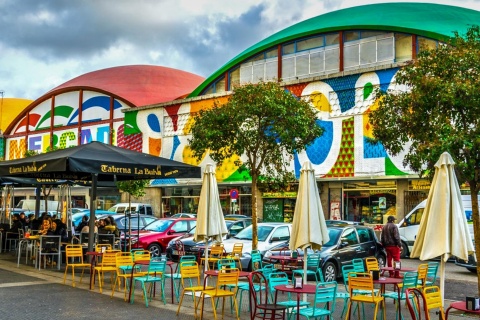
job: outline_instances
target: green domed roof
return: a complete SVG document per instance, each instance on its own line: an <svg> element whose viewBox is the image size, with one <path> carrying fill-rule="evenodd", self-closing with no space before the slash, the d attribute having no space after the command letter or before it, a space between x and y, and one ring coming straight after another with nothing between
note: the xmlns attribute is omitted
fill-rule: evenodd
<svg viewBox="0 0 480 320"><path fill-rule="evenodd" d="M209 77L191 93L190 98L199 95L204 89L225 72L242 61L273 46L302 37L322 33L344 30L380 30L400 32L418 35L439 40L444 40L449 37L453 36L453 32L465 33L470 26L480 24L480 11L473 10L459 7L426 3L383 3L354 7L331 12L303 21L280 31L270 36L245 50L228 62Z"/></svg>

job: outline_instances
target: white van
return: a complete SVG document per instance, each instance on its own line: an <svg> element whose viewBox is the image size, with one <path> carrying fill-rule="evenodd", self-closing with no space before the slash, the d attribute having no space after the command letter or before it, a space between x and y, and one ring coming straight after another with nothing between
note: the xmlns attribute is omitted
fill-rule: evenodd
<svg viewBox="0 0 480 320"><path fill-rule="evenodd" d="M153 215L153 212L152 207L150 204L140 203L130 203L130 208L128 203L118 203L107 210L110 212L118 214L124 214L125 212L130 213L137 213L149 215Z"/></svg>
<svg viewBox="0 0 480 320"><path fill-rule="evenodd" d="M418 232L419 226L426 204L426 200L424 200L419 204L402 219L397 225L399 229L400 236L402 243L402 249L401 258L404 258L408 256L412 250L416 236ZM469 230L473 240L473 224L471 223L472 217L472 204L470 195L462 195L462 201L466 216L469 223Z"/></svg>

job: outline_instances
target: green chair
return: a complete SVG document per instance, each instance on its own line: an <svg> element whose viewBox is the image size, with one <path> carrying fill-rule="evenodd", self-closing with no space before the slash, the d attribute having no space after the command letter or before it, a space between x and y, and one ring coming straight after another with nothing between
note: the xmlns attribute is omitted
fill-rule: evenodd
<svg viewBox="0 0 480 320"><path fill-rule="evenodd" d="M288 276L285 272L273 272L268 275L267 280L269 292L270 294L268 298L270 303L274 303L276 291L275 286L280 285L286 285L290 284ZM287 292L287 300L277 301L277 305L281 305L287 307L287 317L290 319L292 312L292 310L297 308L297 300L292 298L290 292ZM310 303L302 300L300 303L300 307L306 307L310 305Z"/></svg>
<svg viewBox="0 0 480 320"><path fill-rule="evenodd" d="M352 266L353 264L355 271L353 272L361 272L361 273L365 272L365 267L363 259L357 258L356 258L352 260Z"/></svg>
<svg viewBox="0 0 480 320"><path fill-rule="evenodd" d="M315 279L318 284L319 280L318 275L318 271L320 260L320 255L318 254L311 254L309 255L308 255L306 260L307 268L306 272L307 280L309 275L311 275L315 276ZM303 269L295 269L292 274L295 275L297 274L301 276L304 280L305 282L305 273L304 275L305 270Z"/></svg>
<svg viewBox="0 0 480 320"><path fill-rule="evenodd" d="M162 301L166 304L165 296L164 283L164 276L166 272L166 265L167 261L158 257L153 257L150 261L148 268L147 275L133 278L134 282L132 288L131 299L131 303L135 302L134 301L135 283L140 282L142 286L146 307L148 307L148 301L151 301L156 283L159 283L161 286L161 291ZM147 283L149 286L147 295Z"/></svg>
<svg viewBox="0 0 480 320"><path fill-rule="evenodd" d="M403 276L403 281L401 285L399 286L400 288L400 297L396 291L392 292L387 292L383 294L384 298L389 298L393 299L396 303L397 310L396 315L396 319L398 320L398 308L400 308L401 301L409 298L404 290L409 289L416 288L418 284L417 285L418 279L418 273L416 272L405 272ZM402 318L403 320L403 316L402 314Z"/></svg>
<svg viewBox="0 0 480 320"><path fill-rule="evenodd" d="M439 264L439 262L429 261L428 264L428 268L426 280L425 286L434 286L436 282L437 275Z"/></svg>
<svg viewBox="0 0 480 320"><path fill-rule="evenodd" d="M298 314L307 318L307 319L314 318L332 316L335 310L336 300L337 284L336 280L331 282L318 283L313 303L311 307L304 308L298 309L293 309L293 314L300 313Z"/></svg>

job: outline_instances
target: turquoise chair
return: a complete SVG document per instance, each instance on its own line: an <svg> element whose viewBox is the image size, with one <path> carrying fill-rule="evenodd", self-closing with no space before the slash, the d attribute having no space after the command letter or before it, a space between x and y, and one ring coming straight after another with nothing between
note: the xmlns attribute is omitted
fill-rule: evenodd
<svg viewBox="0 0 480 320"><path fill-rule="evenodd" d="M308 280L308 276L311 275L315 276L316 283L320 282L319 281L318 275L318 271L320 260L320 255L318 254L311 254L307 256L306 262L307 266L306 275ZM297 274L301 276L304 280L305 281L304 269L295 269L292 274L295 275Z"/></svg>
<svg viewBox="0 0 480 320"><path fill-rule="evenodd" d="M352 260L352 265L354 266L355 272L357 272L361 273L366 272L364 263L363 259L357 258L356 258Z"/></svg>
<svg viewBox="0 0 480 320"><path fill-rule="evenodd" d="M178 261L176 272L172 273L168 273L168 272L164 274L164 281L165 279L169 279L174 282L173 283L174 291L177 301L179 301L180 288L181 274L178 270L178 266L183 264L181 263L186 263L183 265L195 265L193 264L197 262L197 257L193 255L183 255L185 256L181 256L179 262Z"/></svg>
<svg viewBox="0 0 480 320"><path fill-rule="evenodd" d="M436 282L437 275L439 264L439 262L435 262L432 261L428 262L428 268L425 286L434 286Z"/></svg>
<svg viewBox="0 0 480 320"><path fill-rule="evenodd" d="M274 272L269 274L267 278L268 282L268 288L270 292L269 299L270 303L274 303L276 291L275 286L280 285L286 285L290 284L288 276L285 272ZM277 304L287 307L287 313L288 319L290 319L292 310L297 308L297 302L296 297L292 300L291 294L287 291L287 299L284 301L277 301ZM310 303L302 300L300 303L300 307L305 307L310 305Z"/></svg>
<svg viewBox="0 0 480 320"><path fill-rule="evenodd" d="M397 310L396 315L396 319L398 320L398 308L400 308L401 301L408 299L407 295L405 291L407 289L417 288L418 283L418 273L416 272L405 272L403 276L403 281L401 285L399 285L401 291L400 292L400 302L399 300L399 296L397 292L395 291L391 292L387 292L383 294L384 298L390 298L394 300L396 305ZM401 317L403 320L403 313Z"/></svg>
<svg viewBox="0 0 480 320"><path fill-rule="evenodd" d="M161 287L161 291L162 301L166 304L165 296L164 283L164 276L166 272L166 265L167 261L159 257L151 258L148 268L147 275L133 278L134 282L132 288L131 299L131 303L135 302L134 301L135 284L139 282L141 283L146 306L148 308L148 301L152 299L154 288L156 283L159 283ZM147 283L148 285L148 291L147 288Z"/></svg>
<svg viewBox="0 0 480 320"><path fill-rule="evenodd" d="M315 296L313 303L311 307L302 308L298 310L296 308L292 310L294 314L298 313L298 314L307 318L307 319L314 318L332 316L335 310L336 300L337 284L336 280L331 282L327 282L319 283L317 285Z"/></svg>

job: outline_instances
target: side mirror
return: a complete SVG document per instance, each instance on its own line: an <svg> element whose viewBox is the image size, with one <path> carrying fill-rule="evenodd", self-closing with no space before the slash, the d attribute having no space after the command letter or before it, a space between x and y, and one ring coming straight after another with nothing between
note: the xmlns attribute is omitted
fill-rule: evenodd
<svg viewBox="0 0 480 320"><path fill-rule="evenodd" d="M343 242L340 244L340 248L343 248L348 246L348 242Z"/></svg>
<svg viewBox="0 0 480 320"><path fill-rule="evenodd" d="M174 230L170 230L166 233L169 235L173 234L176 232Z"/></svg>

